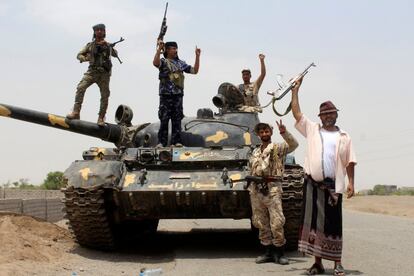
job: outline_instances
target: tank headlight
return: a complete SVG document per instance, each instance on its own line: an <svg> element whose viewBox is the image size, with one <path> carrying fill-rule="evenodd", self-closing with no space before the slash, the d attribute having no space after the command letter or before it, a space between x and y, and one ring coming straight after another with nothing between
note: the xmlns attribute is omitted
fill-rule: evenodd
<svg viewBox="0 0 414 276"><path fill-rule="evenodd" d="M166 150L165 150L158 152L159 160L163 162L168 162L172 160L172 156L170 151Z"/></svg>

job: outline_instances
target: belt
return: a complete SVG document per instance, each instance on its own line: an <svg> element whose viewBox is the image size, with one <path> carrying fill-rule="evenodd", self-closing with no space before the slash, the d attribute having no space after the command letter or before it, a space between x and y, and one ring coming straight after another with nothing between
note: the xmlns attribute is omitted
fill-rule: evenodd
<svg viewBox="0 0 414 276"><path fill-rule="evenodd" d="M338 202L338 194L335 193L335 180L334 180L330 178L325 178L322 182L318 182L313 179L310 175L307 175L307 177L310 181L312 185L317 187L321 189L321 190L325 190L327 191L329 195L328 204L330 204L332 206L336 206Z"/></svg>

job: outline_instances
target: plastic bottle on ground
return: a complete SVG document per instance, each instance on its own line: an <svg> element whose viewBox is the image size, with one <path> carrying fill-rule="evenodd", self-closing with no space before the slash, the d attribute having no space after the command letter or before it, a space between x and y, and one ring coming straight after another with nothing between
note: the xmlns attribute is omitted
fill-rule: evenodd
<svg viewBox="0 0 414 276"><path fill-rule="evenodd" d="M154 269L142 269L139 275L140 276L157 276L162 274L162 270L161 268L158 268Z"/></svg>

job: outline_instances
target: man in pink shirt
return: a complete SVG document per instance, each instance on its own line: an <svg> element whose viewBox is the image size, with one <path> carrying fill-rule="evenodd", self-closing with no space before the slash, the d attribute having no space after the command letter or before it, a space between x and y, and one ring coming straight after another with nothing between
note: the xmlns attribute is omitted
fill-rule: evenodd
<svg viewBox="0 0 414 276"><path fill-rule="evenodd" d="M342 249L342 195L345 190L345 176L348 175L348 182L347 193L349 198L354 195L354 167L356 163L356 158L354 153L350 136L336 125L339 111L331 101L327 101L321 104L319 114L321 124L311 121L302 113L299 105L298 94L302 79L299 79L292 90L292 112L296 122L295 126L302 135L307 138L307 152L304 166L306 177L303 193L304 198L298 248L301 252L315 256L315 262L307 272L311 275L324 273L324 268L322 264L322 259L332 260L335 264L334 275L346 275L341 263Z"/></svg>

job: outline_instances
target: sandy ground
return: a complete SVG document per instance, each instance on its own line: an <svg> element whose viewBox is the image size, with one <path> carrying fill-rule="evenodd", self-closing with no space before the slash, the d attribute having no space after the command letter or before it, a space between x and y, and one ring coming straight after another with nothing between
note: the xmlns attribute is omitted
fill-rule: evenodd
<svg viewBox="0 0 414 276"><path fill-rule="evenodd" d="M348 200L344 200L344 208L364 212L375 213L395 216L411 218L414 218L414 196L356 196Z"/></svg>
<svg viewBox="0 0 414 276"><path fill-rule="evenodd" d="M288 253L291 263L288 267L273 264L255 265L254 260L261 252L257 239L250 230L250 220L169 220L161 221L157 235L136 240L123 246L115 252L102 252L80 247L71 240L65 221L54 224L35 219L27 216L0 213L0 276L7 275L71 275L75 272L77 276L90 275L137 275L142 267L155 268L162 268L165 275L303 275L305 269L312 264L312 258L293 252ZM414 267L410 268L406 266L414 257L411 247L414 236L414 197L402 196L360 196L344 202L344 264L348 275L414 275ZM328 274L332 274L332 264L328 262L325 265Z"/></svg>

